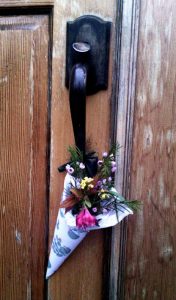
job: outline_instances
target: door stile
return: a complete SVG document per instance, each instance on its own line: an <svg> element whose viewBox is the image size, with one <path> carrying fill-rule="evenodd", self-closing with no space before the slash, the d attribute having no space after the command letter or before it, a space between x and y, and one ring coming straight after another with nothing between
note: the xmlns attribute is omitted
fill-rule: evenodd
<svg viewBox="0 0 176 300"><path fill-rule="evenodd" d="M130 177L130 172L132 147L134 110L135 96L136 69L139 22L140 0L136 0L125 2L123 0L119 0L117 4L118 9L116 22L117 26L116 33L116 40L115 61L112 100L111 114L112 116L111 132L112 141L117 142L121 145L117 159L117 172L115 180L115 185L119 193L122 193L125 197L129 198ZM111 243L110 271L109 276L109 292L108 299L115 300L120 300L124 299L124 287L123 283L125 263L126 228L128 220L124 220L121 225L114 228L112 228Z"/></svg>

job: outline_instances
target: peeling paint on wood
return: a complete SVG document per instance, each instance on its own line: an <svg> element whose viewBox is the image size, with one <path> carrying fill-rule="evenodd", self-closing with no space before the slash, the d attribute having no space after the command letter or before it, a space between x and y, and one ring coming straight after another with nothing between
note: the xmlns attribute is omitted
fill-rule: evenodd
<svg viewBox="0 0 176 300"><path fill-rule="evenodd" d="M17 243L21 245L21 241L22 243L21 238L21 234L16 228L15 233L15 238L17 242Z"/></svg>

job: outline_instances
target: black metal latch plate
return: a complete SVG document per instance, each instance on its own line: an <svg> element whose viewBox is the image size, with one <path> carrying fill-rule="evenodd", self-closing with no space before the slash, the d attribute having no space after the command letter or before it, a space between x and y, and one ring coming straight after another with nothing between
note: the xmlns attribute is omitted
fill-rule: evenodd
<svg viewBox="0 0 176 300"><path fill-rule="evenodd" d="M72 47L73 43L78 42L87 42L90 46L90 52L88 60L84 62L88 66L87 85L86 94L89 95L93 94L101 90L107 89L108 83L108 76L109 54L110 32L111 26L111 22L105 21L98 17L90 15L87 15L80 17L73 21L67 23L67 28L66 51L66 87L69 88L70 75L72 68L75 63L80 63L79 58L74 56Z"/></svg>

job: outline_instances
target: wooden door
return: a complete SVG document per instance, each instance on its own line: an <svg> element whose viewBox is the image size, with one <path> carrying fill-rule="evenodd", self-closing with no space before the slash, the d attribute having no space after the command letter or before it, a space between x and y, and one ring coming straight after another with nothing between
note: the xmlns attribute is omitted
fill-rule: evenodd
<svg viewBox="0 0 176 300"><path fill-rule="evenodd" d="M29 1L2 0L0 4L0 55L1 131L1 170L2 174L1 185L2 198L0 211L1 215L0 264L1 275L0 284L0 296L1 300L50 299L101 299L106 292L104 288L103 279L108 259L105 247L105 231L98 231L90 234L53 277L46 282L45 277L47 258L55 224L63 186L64 175L58 174L57 167L67 160L67 146L73 144L74 140L69 107L68 91L65 87L65 56L66 22L85 14L92 14L113 22L111 36L109 78L108 90L87 98L87 138L91 144L91 148L101 153L109 148L110 140L110 133L111 121L110 117L112 82L112 60L115 44L116 0L112 1L111 6L107 0L95 1L76 0L72 1L33 0Z"/></svg>
<svg viewBox="0 0 176 300"><path fill-rule="evenodd" d="M71 1L43 0L20 1L16 0L2 0L0 4L0 95L1 183L0 268L1 272L0 285L0 300L46 299L59 300L141 299L173 300L175 296L175 217L175 186L174 181L176 169L175 154L175 137L176 133L175 114L175 63L176 25L174 17L176 6L173 0L167 2L142 0L124 1L97 1L75 0ZM118 160L118 170L116 178L116 188L128 197L141 199L144 203L143 208L138 216L131 216L123 225L107 230L92 232L81 244L53 277L46 282L44 276L51 242L63 186L64 175L58 174L57 167L67 160L67 146L74 143L73 133L69 109L68 92L65 86L65 42L66 22L84 14L92 14L113 22L111 36L109 78L108 90L87 98L87 136L92 148L100 152L107 149L111 139L117 139L122 146Z"/></svg>

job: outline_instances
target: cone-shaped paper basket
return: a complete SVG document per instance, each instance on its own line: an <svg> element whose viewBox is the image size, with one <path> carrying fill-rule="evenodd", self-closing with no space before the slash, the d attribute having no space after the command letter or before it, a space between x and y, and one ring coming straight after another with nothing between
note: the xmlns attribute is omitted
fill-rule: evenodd
<svg viewBox="0 0 176 300"><path fill-rule="evenodd" d="M98 215L99 226L89 227L85 230L77 228L76 225L76 217L71 214L71 212L67 212L66 215L64 207L59 210L57 219L50 253L46 276L47 279L57 270L73 251L85 237L89 231L113 226L120 222L123 218L134 213L129 208L124 205L124 211L121 205L121 211L118 211L118 216L115 211L110 211L104 214ZM71 184L73 187L75 180L71 175L67 174L65 178L64 185L64 189L62 197L62 202L66 199L70 193Z"/></svg>

